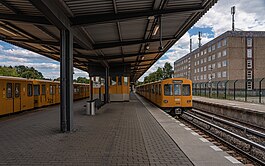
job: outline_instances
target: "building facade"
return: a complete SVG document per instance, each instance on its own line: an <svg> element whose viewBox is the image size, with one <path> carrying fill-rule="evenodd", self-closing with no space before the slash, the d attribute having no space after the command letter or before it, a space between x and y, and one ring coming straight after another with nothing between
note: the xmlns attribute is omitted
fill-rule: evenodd
<svg viewBox="0 0 265 166"><path fill-rule="evenodd" d="M250 90L253 89L253 84L255 79L265 78L265 32L257 31L228 31L214 39L174 62L174 77L183 77L191 79L194 83L226 81L227 80L246 80L246 88Z"/></svg>

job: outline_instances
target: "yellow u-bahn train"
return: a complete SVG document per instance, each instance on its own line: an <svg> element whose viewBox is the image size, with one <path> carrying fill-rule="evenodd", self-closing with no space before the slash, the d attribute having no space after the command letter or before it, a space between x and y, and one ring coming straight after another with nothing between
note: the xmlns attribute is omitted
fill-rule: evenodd
<svg viewBox="0 0 265 166"><path fill-rule="evenodd" d="M150 101L165 111L171 114L175 115L180 114L184 111L192 108L192 81L188 79L182 78L169 78L171 79L166 79L164 80L146 84L142 85L136 87L136 92Z"/></svg>
<svg viewBox="0 0 265 166"><path fill-rule="evenodd" d="M0 76L0 94L1 92L0 101L0 116L10 114L41 107L60 103L60 82L56 81L42 80L29 79L14 77ZM109 86L110 101L129 101L129 88L130 86L129 77L119 76L110 77ZM90 89L89 84L75 83L73 85L73 96L74 100L85 98L88 98L90 94ZM105 87L103 83L98 87L93 87L93 98L99 98L99 90L101 93L101 100L104 99L103 95L105 92Z"/></svg>
<svg viewBox="0 0 265 166"><path fill-rule="evenodd" d="M3 115L14 113L41 107L60 103L60 82L56 81L42 80L37 80L13 77L0 76L0 89L2 93L0 97L0 116ZM74 83L74 98L75 100L83 98L89 97L89 84Z"/></svg>

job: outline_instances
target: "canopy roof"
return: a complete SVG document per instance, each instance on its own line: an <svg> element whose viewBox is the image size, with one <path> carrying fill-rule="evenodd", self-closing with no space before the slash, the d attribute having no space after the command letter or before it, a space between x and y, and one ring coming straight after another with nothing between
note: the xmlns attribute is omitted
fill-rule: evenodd
<svg viewBox="0 0 265 166"><path fill-rule="evenodd" d="M0 0L0 39L13 44L43 55L58 61L60 60L60 29L69 29L74 36L74 66L80 69L92 73L96 68L101 66L120 69L121 65L130 76L132 81L135 81L146 71L192 26L193 26L204 13L218 1L216 0ZM160 49L160 38L162 42L163 49ZM162 35L159 34L162 29Z"/></svg>

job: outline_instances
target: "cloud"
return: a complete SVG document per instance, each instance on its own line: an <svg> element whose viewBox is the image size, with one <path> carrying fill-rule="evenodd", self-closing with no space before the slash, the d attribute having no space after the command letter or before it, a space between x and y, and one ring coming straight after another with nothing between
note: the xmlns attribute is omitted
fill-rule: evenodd
<svg viewBox="0 0 265 166"><path fill-rule="evenodd" d="M253 31L264 31L265 27L265 0L257 0L253 1L245 0L219 0L218 3L209 10L192 28L193 30L197 28L198 29L204 28L211 29L212 32L207 33L203 33L202 38L202 45L210 41L216 37L227 31L232 29L231 22L231 7L234 6L236 7L235 22L235 26L236 30ZM138 80L143 81L144 77L153 72L159 67L163 67L165 62L170 62L173 67L173 62L189 53L190 38L192 38L193 43L192 45L193 49L198 48L198 35L191 35L187 32L182 37L179 41L176 42L168 52L164 54L162 58L161 58ZM214 35L211 35L213 31Z"/></svg>

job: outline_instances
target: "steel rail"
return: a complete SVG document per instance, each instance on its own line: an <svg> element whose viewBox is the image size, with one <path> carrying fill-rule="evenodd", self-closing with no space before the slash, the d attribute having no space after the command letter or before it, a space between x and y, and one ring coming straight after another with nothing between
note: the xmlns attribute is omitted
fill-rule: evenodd
<svg viewBox="0 0 265 166"><path fill-rule="evenodd" d="M254 156L253 156L245 151L232 144L209 131L207 131L212 127L213 127L217 129L222 131L223 132L232 136L244 142L249 144L250 146L248 150L249 151L253 148L251 147L255 147L264 151L265 151L265 147L264 146L257 143L253 141L247 139L241 136L227 130L223 128L209 122L201 118L195 116L189 113L186 112L182 114L184 114L189 116L192 117L192 121L195 119L204 123L210 126L210 128L208 128L208 130L198 125L193 123L192 124L201 129L207 133L220 140L238 151L243 154L247 156L254 161L260 163L261 165L265 165L265 161L263 161L259 159ZM183 119L187 121L186 119L182 117Z"/></svg>
<svg viewBox="0 0 265 166"><path fill-rule="evenodd" d="M208 117L212 119L212 121L215 120L231 126L242 130L245 132L247 132L260 137L263 138L265 138L265 133L263 133L259 131L252 129L248 127L243 126L239 124L235 123L232 122L218 117L214 115L212 115L202 112L198 110L193 109L192 111L191 109L191 111L202 115Z"/></svg>

